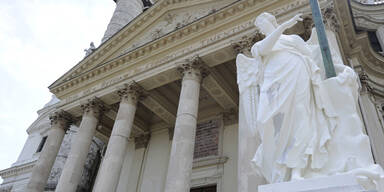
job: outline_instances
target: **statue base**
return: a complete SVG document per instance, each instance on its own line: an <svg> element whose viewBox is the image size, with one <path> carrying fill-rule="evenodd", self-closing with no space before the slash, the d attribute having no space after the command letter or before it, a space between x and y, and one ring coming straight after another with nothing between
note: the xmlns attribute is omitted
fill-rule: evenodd
<svg viewBox="0 0 384 192"><path fill-rule="evenodd" d="M288 182L276 183L274 184L262 185L258 187L258 192L377 192L375 191L368 191L364 189L361 185L356 182L355 176L351 175L338 175L334 176L324 177L309 179L301 180Z"/></svg>

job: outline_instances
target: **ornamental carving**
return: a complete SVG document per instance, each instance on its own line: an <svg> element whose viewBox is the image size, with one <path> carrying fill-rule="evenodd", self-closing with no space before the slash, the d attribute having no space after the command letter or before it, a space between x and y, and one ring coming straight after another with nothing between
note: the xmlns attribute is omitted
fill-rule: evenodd
<svg viewBox="0 0 384 192"><path fill-rule="evenodd" d="M324 23L327 28L334 32L338 32L340 28L340 23L338 19L335 11L334 6L335 5L331 4L330 5L322 10L323 14Z"/></svg>
<svg viewBox="0 0 384 192"><path fill-rule="evenodd" d="M49 117L51 124L51 126L58 125L60 125L60 128L62 128L66 131L68 130L70 126L73 122L73 118L72 115L67 112L63 110L59 110L50 115Z"/></svg>
<svg viewBox="0 0 384 192"><path fill-rule="evenodd" d="M360 71L362 72L359 72L359 77L361 85L361 92L367 93L371 93L372 92L372 88L369 83L370 79L369 81L369 77L364 71Z"/></svg>
<svg viewBox="0 0 384 192"><path fill-rule="evenodd" d="M252 45L261 40L265 38L265 35L264 35L258 31L252 34L255 34L251 36L243 36L240 41L233 43L232 42L232 47L238 55L240 53L250 55L250 50Z"/></svg>
<svg viewBox="0 0 384 192"><path fill-rule="evenodd" d="M107 110L107 105L102 101L98 98L96 97L92 97L94 98L88 99L86 103L81 104L81 106L82 110L83 108L84 114L93 113L94 116L99 118L102 112Z"/></svg>
<svg viewBox="0 0 384 192"><path fill-rule="evenodd" d="M189 8L190 9L183 9L183 11L170 11L165 15L153 26L149 30L145 31L143 36L135 40L131 45L131 46L122 51L122 53L126 53L147 43L153 41L162 37L193 22L215 12L230 2L228 1L224 2L216 3L210 5L204 4L197 7L193 9Z"/></svg>
<svg viewBox="0 0 384 192"><path fill-rule="evenodd" d="M187 76L190 77L195 77L201 79L205 77L209 74L209 70L202 59L197 55L190 59L188 59L180 66L177 69L183 77L183 78Z"/></svg>
<svg viewBox="0 0 384 192"><path fill-rule="evenodd" d="M121 86L117 92L117 94L122 98L120 99L124 99L128 101L133 101L131 102L135 103L139 100L142 100L145 96L145 91L137 82L133 81L132 82L128 84L124 84L122 88Z"/></svg>

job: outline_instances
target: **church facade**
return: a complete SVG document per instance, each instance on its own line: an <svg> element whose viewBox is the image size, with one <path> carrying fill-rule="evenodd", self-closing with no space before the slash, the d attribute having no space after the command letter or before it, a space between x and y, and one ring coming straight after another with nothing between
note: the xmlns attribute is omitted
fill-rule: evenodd
<svg viewBox="0 0 384 192"><path fill-rule="evenodd" d="M256 192L258 185L265 183L264 179L254 171L250 162L258 145L258 139L245 130L238 130L238 105L239 96L236 78L236 57L238 53L249 54L250 46L265 37L254 27L254 18L262 12L270 12L281 22L299 13L303 13L304 20L291 29L288 33L300 35L306 41L310 36L313 23L308 0L160 0L155 1L127 0L117 0L115 12L99 47L87 50L87 56L48 87L54 95L52 100L38 112L39 117L27 130L29 136L17 161L10 168L0 171L3 182L0 186L0 192L38 191L50 191L67 192L71 191L186 192ZM353 68L360 77L359 111L366 132L370 138L373 155L377 164L384 165L384 1L372 0L320 0L329 41L342 57L344 64Z"/></svg>

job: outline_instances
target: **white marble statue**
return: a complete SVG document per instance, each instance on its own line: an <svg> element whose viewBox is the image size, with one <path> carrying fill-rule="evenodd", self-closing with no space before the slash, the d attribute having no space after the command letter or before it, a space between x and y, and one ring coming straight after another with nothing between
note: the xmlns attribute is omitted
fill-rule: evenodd
<svg viewBox="0 0 384 192"><path fill-rule="evenodd" d="M357 105L358 91L357 76L351 68L345 66L337 52L332 47L332 54L338 76L325 80L324 76L322 59L315 31L308 43L296 35L285 35L281 33L303 19L298 15L278 26L274 16L268 13L263 13L256 18L255 25L266 37L252 46L251 51L253 57L250 58L242 54L237 55L237 68L240 97L240 115L245 116L240 118L239 129L249 129L249 132L259 136L261 141L253 160L256 169L269 183L273 183L347 173L355 174L364 187L371 189L379 189L383 179L381 167L374 164L370 148L369 140L362 130L363 126L358 114Z"/></svg>

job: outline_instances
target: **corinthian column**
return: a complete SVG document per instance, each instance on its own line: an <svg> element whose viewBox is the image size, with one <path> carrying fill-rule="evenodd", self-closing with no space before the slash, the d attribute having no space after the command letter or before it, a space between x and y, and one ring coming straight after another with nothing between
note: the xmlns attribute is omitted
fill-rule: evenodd
<svg viewBox="0 0 384 192"><path fill-rule="evenodd" d="M56 192L75 192L80 181L87 155L88 155L89 149L99 121L100 115L104 107L103 102L96 98L88 100L86 104L81 105L84 112L80 126L74 141L71 146L71 150L64 166L63 171L59 180L56 190Z"/></svg>
<svg viewBox="0 0 384 192"><path fill-rule="evenodd" d="M198 56L186 64L183 64L179 69L183 76L182 81L181 93L180 95L177 116L175 126L170 158L165 188L165 192L190 192L190 181L192 169L196 127L198 110L200 86L202 78L207 73L204 69L202 61Z"/></svg>
<svg viewBox="0 0 384 192"><path fill-rule="evenodd" d="M94 188L94 192L100 192L115 191L117 187L119 180L120 174L123 164L128 140L131 133L134 118L138 100L142 92L141 87L135 83L131 83L130 85L126 85L123 89L119 90L118 93L121 98L119 109L117 115L110 138L108 144L107 150L100 170L98 174L99 178Z"/></svg>
<svg viewBox="0 0 384 192"><path fill-rule="evenodd" d="M40 156L36 164L33 168L27 188L27 192L39 192L44 191L45 186L47 182L51 169L55 161L57 154L59 150L66 131L69 127L71 122L72 122L70 114L64 111L60 110L60 111L54 113L49 117L51 122L51 128L49 131L47 139Z"/></svg>

